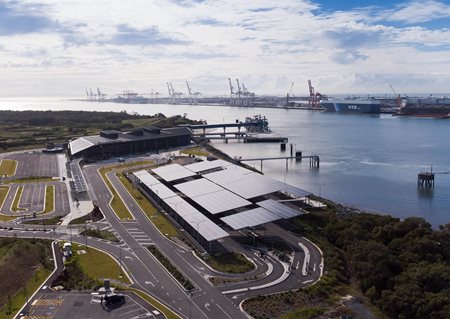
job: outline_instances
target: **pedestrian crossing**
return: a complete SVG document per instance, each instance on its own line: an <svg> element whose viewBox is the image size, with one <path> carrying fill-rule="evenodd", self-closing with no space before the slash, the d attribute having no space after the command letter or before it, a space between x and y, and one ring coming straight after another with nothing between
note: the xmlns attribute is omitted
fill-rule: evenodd
<svg viewBox="0 0 450 319"><path fill-rule="evenodd" d="M128 232L140 245L145 246L149 246L153 244L155 243L148 237L148 236L145 232L138 228L126 228Z"/></svg>

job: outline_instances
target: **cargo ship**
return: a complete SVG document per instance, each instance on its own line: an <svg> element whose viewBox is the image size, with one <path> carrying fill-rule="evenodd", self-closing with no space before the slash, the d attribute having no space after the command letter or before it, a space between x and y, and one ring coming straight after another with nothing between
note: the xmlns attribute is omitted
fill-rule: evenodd
<svg viewBox="0 0 450 319"><path fill-rule="evenodd" d="M445 97L441 98L436 98L430 97L428 98L407 98L404 104L395 115L404 116L424 117L439 118L450 118L450 98Z"/></svg>
<svg viewBox="0 0 450 319"><path fill-rule="evenodd" d="M355 113L369 113L376 114L380 113L381 103L379 100L371 99L344 99L340 100L334 99L327 100L321 100L320 104L324 109L326 111L332 112Z"/></svg>

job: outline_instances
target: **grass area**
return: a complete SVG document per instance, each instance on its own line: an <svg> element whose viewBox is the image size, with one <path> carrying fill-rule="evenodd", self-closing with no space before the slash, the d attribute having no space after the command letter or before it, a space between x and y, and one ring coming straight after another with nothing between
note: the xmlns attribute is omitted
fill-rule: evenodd
<svg viewBox="0 0 450 319"><path fill-rule="evenodd" d="M0 187L0 209L2 208L8 194L9 193L10 187Z"/></svg>
<svg viewBox="0 0 450 319"><path fill-rule="evenodd" d="M212 268L218 271L228 273L243 273L248 272L254 269L255 265L251 262L243 255L241 253L234 252L230 253L226 253L222 254L216 256L210 255L206 261Z"/></svg>
<svg viewBox="0 0 450 319"><path fill-rule="evenodd" d="M22 287L19 292L10 298L10 302L8 301L0 310L0 319L6 319L13 318L16 314L26 302L26 296L30 297L33 292L37 290L50 274L52 271L41 267L35 274L27 283L25 289Z"/></svg>
<svg viewBox="0 0 450 319"><path fill-rule="evenodd" d="M53 212L55 208L55 186L53 185L47 185L46 188L45 203L44 212L43 210L42 214L47 214Z"/></svg>
<svg viewBox="0 0 450 319"><path fill-rule="evenodd" d="M12 212L21 212L26 210L24 209L19 208L19 204L21 196L22 196L23 190L23 186L19 186L16 192L15 196L11 209Z"/></svg>
<svg viewBox="0 0 450 319"><path fill-rule="evenodd" d="M148 248L149 250L160 262L174 277L186 290L190 290L194 289L194 287L192 283L186 278L184 276L170 261L154 246L149 246Z"/></svg>
<svg viewBox="0 0 450 319"><path fill-rule="evenodd" d="M46 219L32 220L26 221L28 220L23 221L23 224L43 225L56 225L60 222L61 218L60 216L56 216L51 218Z"/></svg>
<svg viewBox="0 0 450 319"><path fill-rule="evenodd" d="M16 179L4 180L4 183L7 184L21 184L28 183L43 182L47 182L58 181L61 179L45 176L30 176L32 177L27 177Z"/></svg>
<svg viewBox="0 0 450 319"><path fill-rule="evenodd" d="M202 147L192 147L194 148L190 148L180 151L180 153L185 154L199 156L210 156L211 154L206 150Z"/></svg>
<svg viewBox="0 0 450 319"><path fill-rule="evenodd" d="M112 232L104 230L101 230L97 228L93 229L87 229L80 233L80 235L87 236L89 236L103 239L118 243L120 241L119 240Z"/></svg>
<svg viewBox="0 0 450 319"><path fill-rule="evenodd" d="M17 166L17 162L16 160L2 159L4 160L0 160L0 177L10 177L14 175L16 171Z"/></svg>
<svg viewBox="0 0 450 319"><path fill-rule="evenodd" d="M89 277L94 279L99 280L106 278L116 281L121 281L127 284L130 284L128 277L124 275L121 269L115 260L111 256L96 249L79 245L75 245L73 250L85 250L87 253L77 255L78 261L82 269Z"/></svg>
<svg viewBox="0 0 450 319"><path fill-rule="evenodd" d="M164 314L167 319L180 319L180 317L165 306L155 299L148 294L140 290L132 288L128 289L132 291L136 294L145 300L156 308L161 312Z"/></svg>
<svg viewBox="0 0 450 319"><path fill-rule="evenodd" d="M133 187L132 183L125 177L123 173L116 173L119 179L144 212L150 220L158 229L162 234L166 234L170 237L176 237L181 238L180 234L176 227L151 203L149 199L142 194L136 187Z"/></svg>
<svg viewBox="0 0 450 319"><path fill-rule="evenodd" d="M50 241L42 240L30 239L0 238L0 319L13 318L15 315L25 303L26 297L31 295L45 280L51 272L53 268L53 263L50 259L52 255L51 250Z"/></svg>
<svg viewBox="0 0 450 319"><path fill-rule="evenodd" d="M1 209L3 205L10 190L10 187L0 187L0 209ZM6 222L9 221L13 220L17 218L16 216L9 216L1 214L0 215L0 221Z"/></svg>
<svg viewBox="0 0 450 319"><path fill-rule="evenodd" d="M106 174L114 169L112 168L103 168L99 170L102 177L105 183L111 192L112 194L112 199L110 205L113 210L118 217L119 219L123 220L134 219L128 209L125 205L108 178L107 178Z"/></svg>

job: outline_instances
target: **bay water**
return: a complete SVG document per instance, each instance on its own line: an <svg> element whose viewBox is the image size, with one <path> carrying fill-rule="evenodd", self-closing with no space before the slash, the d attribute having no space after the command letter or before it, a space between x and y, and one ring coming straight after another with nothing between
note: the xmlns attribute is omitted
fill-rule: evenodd
<svg viewBox="0 0 450 319"><path fill-rule="evenodd" d="M318 155L320 159L320 169L311 169L307 159L300 162L289 160L286 171L286 160L264 161L262 169L264 174L340 203L369 211L389 214L403 219L409 216L423 217L435 227L450 222L450 174L437 174L434 189L423 189L417 186L417 174L421 171L429 171L432 164L434 172L450 172L450 120L395 117L387 114L375 115L358 115L331 113L304 110L196 105L126 104L105 102L79 101L57 98L0 98L0 110L51 110L124 111L145 114L186 115L189 119L206 120L209 124L233 122L237 119L241 121L258 114L266 116L273 132L279 135L288 137L289 141L285 152L281 152L279 143L249 143L214 141L214 146L230 155L245 158L290 156L289 144L293 144L294 151L302 151L302 155ZM247 163L261 170L260 161Z"/></svg>

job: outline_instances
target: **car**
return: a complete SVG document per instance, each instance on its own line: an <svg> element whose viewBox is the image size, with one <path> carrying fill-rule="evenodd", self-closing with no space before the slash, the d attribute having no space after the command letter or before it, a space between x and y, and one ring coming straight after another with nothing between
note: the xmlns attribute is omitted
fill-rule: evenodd
<svg viewBox="0 0 450 319"><path fill-rule="evenodd" d="M113 294L111 295L107 295L104 297L105 303L106 305L110 305L114 304L121 303L125 302L125 296L122 294Z"/></svg>
<svg viewBox="0 0 450 319"><path fill-rule="evenodd" d="M118 158L118 162L125 162L125 159L123 158Z"/></svg>

